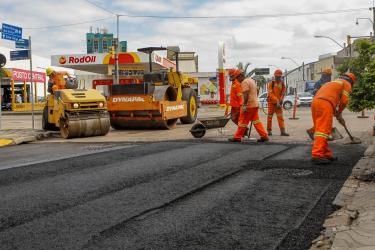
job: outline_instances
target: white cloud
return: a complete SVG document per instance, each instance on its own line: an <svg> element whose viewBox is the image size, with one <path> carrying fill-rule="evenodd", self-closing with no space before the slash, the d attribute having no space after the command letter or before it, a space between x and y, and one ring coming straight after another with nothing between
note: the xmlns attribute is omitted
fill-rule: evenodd
<svg viewBox="0 0 375 250"><path fill-rule="evenodd" d="M250 62L259 67L271 64L275 64L283 68L290 68L294 67L293 63L287 60L280 60L282 56L293 57L297 62L317 60L320 54L337 51L339 47L327 39L315 39L314 35L327 35L342 43L346 41L346 35L368 35L372 28L370 22L361 19L359 26L355 25L355 18L360 17L371 17L371 11L364 11L341 14L315 15L308 16L225 20L215 19L158 19L121 17L120 39L128 41L129 49L134 50L140 47L165 45L180 45L183 50L197 52L200 60L200 70L205 71L214 71L217 66L217 59L218 41L226 41L228 67L236 65L239 61ZM353 0L349 1L337 0L295 0L287 1L271 0L267 1L253 0L222 0L200 1L163 0L116 0L112 1L92 0L96 3L117 13L123 13L141 15L172 15L177 16L200 15L204 16L225 15L258 15L284 13L295 13L368 7L372 2L368 0ZM32 27L47 26L91 20L107 17L111 15L83 0L48 1L38 0L29 1L25 0L1 0L2 7L0 11L1 21L23 27ZM40 55L49 56L53 54L72 53L85 53L85 34L91 26L98 27L107 27L111 32L115 31L115 18L109 20L55 29L24 30L25 35L32 35L34 51ZM9 46L12 44L1 40L0 44Z"/></svg>

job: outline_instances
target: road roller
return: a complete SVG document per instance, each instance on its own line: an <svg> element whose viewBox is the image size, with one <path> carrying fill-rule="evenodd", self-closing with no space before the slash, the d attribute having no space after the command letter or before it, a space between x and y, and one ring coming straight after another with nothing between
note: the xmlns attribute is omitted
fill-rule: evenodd
<svg viewBox="0 0 375 250"><path fill-rule="evenodd" d="M146 47L137 50L149 55L149 72L144 74L142 80L137 82L124 84L114 84L110 86L110 95L108 98L108 108L110 115L110 120L111 126L115 129L170 129L174 128L179 120L184 124L190 124L195 122L198 113L197 96L195 91L190 87L194 79L178 71L178 53L176 50L176 69L164 70L153 72L152 68L151 57L152 52L156 50L165 50L168 48L158 47Z"/></svg>
<svg viewBox="0 0 375 250"><path fill-rule="evenodd" d="M109 132L110 124L109 114L107 110L107 105L105 97L96 90L92 89L61 89L55 91L47 96L46 106L44 107L42 121L42 126L44 130L60 130L61 135L64 139L79 137L100 136L105 135Z"/></svg>

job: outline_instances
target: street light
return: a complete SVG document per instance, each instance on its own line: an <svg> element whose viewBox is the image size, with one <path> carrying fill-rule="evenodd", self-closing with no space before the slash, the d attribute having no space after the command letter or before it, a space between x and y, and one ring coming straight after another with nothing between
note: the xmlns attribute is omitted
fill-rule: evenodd
<svg viewBox="0 0 375 250"><path fill-rule="evenodd" d="M281 57L281 59L286 59L290 60L294 63L295 63L298 68L299 66L299 64L293 59L289 57Z"/></svg>
<svg viewBox="0 0 375 250"><path fill-rule="evenodd" d="M335 43L343 49L344 49L344 46L343 46L335 40L333 38L326 36L318 35L314 35L315 38L325 38L329 39Z"/></svg>

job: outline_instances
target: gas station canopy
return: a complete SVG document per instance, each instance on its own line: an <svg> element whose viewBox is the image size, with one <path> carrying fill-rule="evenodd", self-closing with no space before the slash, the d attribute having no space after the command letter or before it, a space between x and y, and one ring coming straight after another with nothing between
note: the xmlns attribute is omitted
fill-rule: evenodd
<svg viewBox="0 0 375 250"><path fill-rule="evenodd" d="M51 56L51 65L54 66L63 67L100 74L108 75L112 75L112 71L116 63L115 59L111 54L103 53L99 53L95 54L81 54L59 55L55 55ZM144 72L148 72L149 68L149 55L145 53L141 52L126 52L124 53L119 53L119 68L134 67L140 67ZM153 70L157 70L173 68L175 69L176 67L175 63L162 56L155 52L151 53L151 58L152 66Z"/></svg>

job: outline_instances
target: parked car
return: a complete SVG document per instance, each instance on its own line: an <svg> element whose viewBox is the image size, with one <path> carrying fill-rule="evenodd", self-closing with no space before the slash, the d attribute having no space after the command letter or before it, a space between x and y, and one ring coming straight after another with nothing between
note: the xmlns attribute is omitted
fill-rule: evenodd
<svg viewBox="0 0 375 250"><path fill-rule="evenodd" d="M289 110L293 107L294 103L295 96L293 95L286 95L283 101L283 107L285 110ZM268 106L268 100L267 102L268 92L266 92L259 95L260 108L264 108ZM297 107L300 106L300 101L297 94Z"/></svg>
<svg viewBox="0 0 375 250"><path fill-rule="evenodd" d="M309 92L301 92L296 94L298 95L300 101L300 105L305 106L311 106L311 105L313 99L313 95Z"/></svg>

